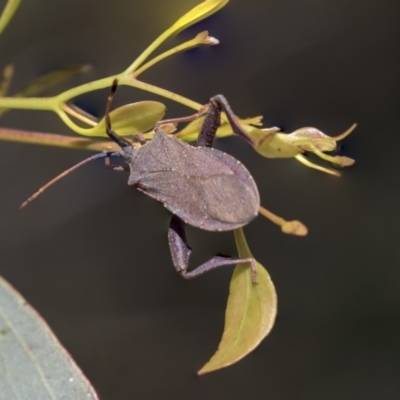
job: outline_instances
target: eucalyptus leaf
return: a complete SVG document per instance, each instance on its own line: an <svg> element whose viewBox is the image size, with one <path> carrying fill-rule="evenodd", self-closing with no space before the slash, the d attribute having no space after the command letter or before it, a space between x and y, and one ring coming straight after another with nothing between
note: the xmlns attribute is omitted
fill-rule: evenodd
<svg viewBox="0 0 400 400"><path fill-rule="evenodd" d="M64 399L83 400L98 399L97 395L85 377L70 356L58 341L48 326L32 307L28 305L25 299L0 276L0 400L53 400Z"/></svg>
<svg viewBox="0 0 400 400"><path fill-rule="evenodd" d="M213 356L197 373L201 375L231 365L244 357L257 347L262 340L268 335L274 324L277 311L277 298L275 289L268 273L260 263L256 262L258 283L253 284L249 265L241 264L236 266L231 280L229 297L226 310L224 331L217 351ZM240 257L252 257L242 229L236 229L234 233L237 246Z"/></svg>
<svg viewBox="0 0 400 400"><path fill-rule="evenodd" d="M161 120L165 114L166 108L164 104L154 101L142 101L122 106L110 112L110 117L113 129L121 136L132 135L139 133L145 132L153 128L157 122ZM103 117L95 127L86 129L80 128L77 132L86 136L107 137L105 123L105 119Z"/></svg>

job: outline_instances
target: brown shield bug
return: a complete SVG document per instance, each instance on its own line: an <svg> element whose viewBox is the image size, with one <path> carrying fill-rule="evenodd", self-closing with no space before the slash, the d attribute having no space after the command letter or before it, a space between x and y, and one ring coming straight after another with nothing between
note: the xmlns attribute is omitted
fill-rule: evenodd
<svg viewBox="0 0 400 400"><path fill-rule="evenodd" d="M51 185L71 172L90 161L103 158L110 169L129 172L128 185L132 185L149 196L161 202L173 214L168 233L168 239L173 263L178 273L187 280L224 265L233 265L241 263L249 263L252 271L253 282L256 282L256 267L253 258L235 258L218 255L189 272L188 267L191 250L186 240L185 224L209 231L229 231L246 225L258 215L260 204L258 189L252 176L242 163L233 157L212 147L215 135L220 123L221 111L225 112L234 132L253 145L257 144L240 126L227 101L224 96L218 95L211 98L205 119L195 147L163 132L161 126L168 122L181 122L196 118L201 112L189 117L161 121L156 124L154 138L147 142L138 134L139 146L133 144L113 131L109 114L112 102L117 86L115 79L108 99L106 109L106 131L108 136L121 147L121 152L107 152L95 154L70 168L46 184L20 206L23 208ZM117 157L123 159L123 166L111 165L109 159Z"/></svg>

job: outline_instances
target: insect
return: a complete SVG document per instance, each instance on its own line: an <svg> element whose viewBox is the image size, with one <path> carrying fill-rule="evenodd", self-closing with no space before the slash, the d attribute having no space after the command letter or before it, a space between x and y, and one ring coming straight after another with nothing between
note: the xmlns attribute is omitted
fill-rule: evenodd
<svg viewBox="0 0 400 400"><path fill-rule="evenodd" d="M222 266L249 263L251 269L253 283L257 282L255 261L251 258L239 258L217 255L194 269L188 270L191 249L186 240L185 224L208 231L230 231L246 225L258 215L260 204L258 189L252 176L242 163L233 157L212 147L215 135L220 123L221 111L225 112L234 132L253 145L254 141L240 126L225 97L221 95L212 97L198 139L196 147L164 133L161 127L164 123L187 121L198 117L199 113L192 116L161 121L156 124L154 138L146 142L141 134L136 136L139 144L135 145L119 135L113 130L110 118L110 110L118 83L115 79L108 97L105 114L107 135L120 146L121 151L98 153L80 162L62 173L41 188L21 205L21 209L54 183L88 162L98 159L105 159L107 167L112 170L129 172L128 183L149 196L161 202L173 214L168 231L168 240L173 263L176 270L183 278L190 279ZM118 166L111 164L110 158L121 158L124 164Z"/></svg>

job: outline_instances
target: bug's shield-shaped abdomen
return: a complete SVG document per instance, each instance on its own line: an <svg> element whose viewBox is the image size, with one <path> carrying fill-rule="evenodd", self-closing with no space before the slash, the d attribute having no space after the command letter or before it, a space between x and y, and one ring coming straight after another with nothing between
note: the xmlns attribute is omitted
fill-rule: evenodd
<svg viewBox="0 0 400 400"><path fill-rule="evenodd" d="M218 150L204 147L194 147L177 139L170 137L158 132L153 139L141 148L131 164L131 173L128 184L136 186L140 190L164 204L166 208L190 225L206 230L214 231L223 230L231 230L245 225L257 216L260 202L257 188L252 177L245 167L237 160L231 156Z"/></svg>

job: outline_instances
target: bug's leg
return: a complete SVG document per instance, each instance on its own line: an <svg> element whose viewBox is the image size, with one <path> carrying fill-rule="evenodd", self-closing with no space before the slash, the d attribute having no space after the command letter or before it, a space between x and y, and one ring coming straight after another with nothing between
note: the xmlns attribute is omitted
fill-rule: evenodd
<svg viewBox="0 0 400 400"><path fill-rule="evenodd" d="M105 166L110 170L120 172L130 172L130 169L128 164L127 163L121 166L117 166L111 163L109 157L108 157L106 158L105 159Z"/></svg>
<svg viewBox="0 0 400 400"><path fill-rule="evenodd" d="M171 220L170 227L168 233L168 239L173 263L178 273L185 279L191 279L217 268L228 265L234 265L242 263L249 263L251 270L253 283L257 283L257 273L255 261L251 258L235 258L219 256L216 256L191 271L188 271L188 267L191 249L186 240L185 225L183 221L178 217L174 215Z"/></svg>
<svg viewBox="0 0 400 400"><path fill-rule="evenodd" d="M182 122L190 122L194 120L203 116L209 106L210 105L206 104L201 107L197 113L188 116L161 120L157 122L155 126L155 130L161 129L162 125L171 124L176 124Z"/></svg>
<svg viewBox="0 0 400 400"><path fill-rule="evenodd" d="M198 146L211 147L218 128L221 124L220 118L222 110L224 111L232 128L233 132L244 139L253 146L257 146L258 142L248 135L238 122L226 98L222 95L216 95L210 99L210 105L206 116L197 142Z"/></svg>
<svg viewBox="0 0 400 400"><path fill-rule="evenodd" d="M147 143L147 142L142 133L138 132L140 133L135 134L135 139L141 144L139 145L143 145Z"/></svg>

